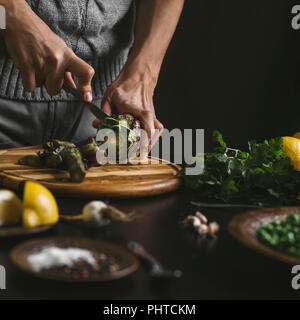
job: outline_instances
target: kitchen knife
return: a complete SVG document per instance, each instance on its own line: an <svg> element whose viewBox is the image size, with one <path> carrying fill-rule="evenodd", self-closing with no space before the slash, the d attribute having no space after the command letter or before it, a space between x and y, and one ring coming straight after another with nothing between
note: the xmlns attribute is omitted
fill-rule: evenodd
<svg viewBox="0 0 300 320"><path fill-rule="evenodd" d="M235 204L223 203L225 204L219 203L209 203L197 202L191 201L190 203L195 206L199 207L208 208L263 208L262 206L246 204Z"/></svg>
<svg viewBox="0 0 300 320"><path fill-rule="evenodd" d="M85 102L83 101L85 107L89 109L92 114L97 118L101 120L103 120L109 117L109 115L108 115L95 105L91 103ZM81 100L82 100L81 93L68 82L65 80L63 84L63 89L67 92L71 93L74 96Z"/></svg>

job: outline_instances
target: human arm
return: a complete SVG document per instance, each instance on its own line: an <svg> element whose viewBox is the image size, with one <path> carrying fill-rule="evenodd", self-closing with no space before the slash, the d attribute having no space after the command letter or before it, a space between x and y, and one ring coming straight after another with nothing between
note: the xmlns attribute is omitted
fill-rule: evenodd
<svg viewBox="0 0 300 320"><path fill-rule="evenodd" d="M138 5L137 17L134 44L127 61L119 76L108 88L102 102L102 110L109 114L116 113L130 113L140 120L144 128L147 132L150 139L152 129L157 129L161 130L163 127L156 117L153 101L154 90L156 86L163 59L177 25L185 0L141 0ZM99 122L97 119L94 123L95 128L99 125Z"/></svg>
<svg viewBox="0 0 300 320"><path fill-rule="evenodd" d="M73 84L71 73L78 78L80 92L85 101L92 101L91 81L94 74L93 68L80 58L67 46L65 42L50 29L48 25L39 18L30 7L25 0L0 0L0 5L4 6L6 10L6 28L0 34L4 39L8 52L16 67L20 70L23 84L25 90L31 92L36 88L44 85L50 95L55 95L59 93L62 87L64 78Z"/></svg>

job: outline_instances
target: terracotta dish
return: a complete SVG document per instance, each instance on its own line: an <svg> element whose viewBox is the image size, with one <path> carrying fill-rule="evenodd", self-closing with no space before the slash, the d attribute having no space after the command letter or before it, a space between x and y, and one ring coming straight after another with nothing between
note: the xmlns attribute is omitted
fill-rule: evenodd
<svg viewBox="0 0 300 320"><path fill-rule="evenodd" d="M247 246L257 251L277 259L294 265L296 264L300 264L300 257L292 256L273 249L265 245L258 240L256 236L256 232L260 227L268 224L275 220L281 221L285 219L289 215L295 213L300 213L300 207L282 207L278 208L267 208L250 211L242 214L236 215L230 222L228 227L230 234Z"/></svg>

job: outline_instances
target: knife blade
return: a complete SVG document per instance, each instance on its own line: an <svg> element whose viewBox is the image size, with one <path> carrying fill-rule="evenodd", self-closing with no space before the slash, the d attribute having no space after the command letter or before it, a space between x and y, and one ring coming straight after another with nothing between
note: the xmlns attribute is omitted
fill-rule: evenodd
<svg viewBox="0 0 300 320"><path fill-rule="evenodd" d="M95 105L92 103L85 102L83 101L85 107L89 109L92 114L97 118L101 120L103 120L109 117L109 115L108 115ZM74 96L81 100L82 100L81 93L68 82L65 80L63 84L63 89L67 92L71 93Z"/></svg>
<svg viewBox="0 0 300 320"><path fill-rule="evenodd" d="M223 203L225 204L219 203L209 203L197 202L191 201L190 203L195 206L199 207L208 208L263 208L262 206L246 204L235 204Z"/></svg>

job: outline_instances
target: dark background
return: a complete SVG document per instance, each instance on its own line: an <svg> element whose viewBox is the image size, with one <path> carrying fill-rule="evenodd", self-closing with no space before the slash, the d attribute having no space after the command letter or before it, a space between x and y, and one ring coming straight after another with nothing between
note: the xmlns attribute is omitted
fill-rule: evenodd
<svg viewBox="0 0 300 320"><path fill-rule="evenodd" d="M232 146L245 146L247 140L254 138L258 140L268 137L289 134L300 131L298 102L300 89L298 84L300 32L291 29L291 9L294 2L286 0L253 0L249 1L233 0L186 0L183 15L164 63L155 98L158 117L168 128L204 128L206 133L206 151L211 148L211 134L213 129L219 129ZM0 299L71 299L217 299L299 299L299 292L291 288L291 266L272 259L247 248L230 236L227 230L228 223L236 212L230 209L224 210L200 209L212 221L217 221L220 225L219 240L211 247L195 241L180 226L179 222L186 216L195 212L196 208L189 204L193 196L180 190L176 193L148 199L115 201L111 203L127 212L136 211L144 215L144 219L128 225L113 224L104 231L100 230L92 233L75 225L61 223L41 236L86 236L125 245L130 239L139 242L167 267L181 269L185 276L168 284L152 282L145 268L141 267L134 275L115 282L97 284L77 285L43 281L28 276L12 266L8 256L11 248L28 239L14 238L0 242L0 261L7 269L7 290L1 292ZM78 199L58 199L61 214L78 214L86 202Z"/></svg>
<svg viewBox="0 0 300 320"><path fill-rule="evenodd" d="M166 128L194 128L205 129L205 150L208 151L212 148L211 135L214 129L220 130L230 145L244 148L249 139L261 140L268 137L292 134L300 130L299 120L299 99L300 87L298 75L300 71L299 60L300 31L293 30L291 26L291 8L300 2L284 0L254 0L250 1L230 0L186 0L183 14L165 60L155 95L155 103L158 117Z"/></svg>

